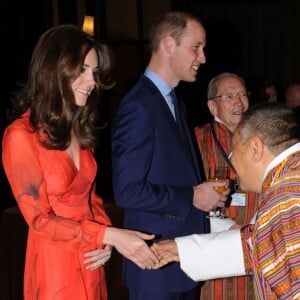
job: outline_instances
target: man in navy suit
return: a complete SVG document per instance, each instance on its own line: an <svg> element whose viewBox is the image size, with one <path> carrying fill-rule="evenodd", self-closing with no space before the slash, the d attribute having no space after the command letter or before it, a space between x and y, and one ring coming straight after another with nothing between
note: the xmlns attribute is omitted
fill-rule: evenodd
<svg viewBox="0 0 300 300"><path fill-rule="evenodd" d="M153 25L149 38L151 57L147 68L136 84L123 99L112 125L112 143L113 185L116 203L125 209L124 227L156 234L157 240L171 238L196 233L204 233L208 231L206 213L217 207L224 207L226 196L217 193L214 188L224 183L201 182L197 161L187 123L184 114L183 103L179 103L177 112L176 96L171 93L181 80L189 82L195 82L198 69L206 61L204 51L206 36L203 26L194 16L181 12L170 12L159 17ZM159 270L141 269L124 258L124 276L131 300L199 300L199 285L183 273L178 264L171 264Z"/></svg>

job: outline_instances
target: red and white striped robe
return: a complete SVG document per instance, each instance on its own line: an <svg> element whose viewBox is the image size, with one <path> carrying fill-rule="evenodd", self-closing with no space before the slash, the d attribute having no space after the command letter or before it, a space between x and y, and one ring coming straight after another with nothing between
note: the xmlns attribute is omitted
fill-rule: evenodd
<svg viewBox="0 0 300 300"><path fill-rule="evenodd" d="M300 299L300 151L289 155L279 164L270 171L264 181L262 187L261 197L259 201L258 213L256 221L254 225L245 227L242 231L242 239L245 257L246 270L249 274L253 272L256 298L260 300L264 299L269 300L279 299L281 300Z"/></svg>

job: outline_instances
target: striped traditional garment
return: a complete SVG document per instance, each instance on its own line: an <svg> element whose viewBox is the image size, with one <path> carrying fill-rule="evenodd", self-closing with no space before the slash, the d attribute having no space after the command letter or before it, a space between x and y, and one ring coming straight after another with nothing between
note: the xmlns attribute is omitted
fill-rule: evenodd
<svg viewBox="0 0 300 300"><path fill-rule="evenodd" d="M253 280L252 276L242 276L223 279L210 280L205 283L201 290L201 300L253 300ZM202 159L205 173L206 176L208 176L209 167L221 166L227 164L223 156L214 139L212 132L212 123L208 123L200 127L195 127L194 131ZM259 196L255 193L246 193L246 206L230 206L227 213L231 218L241 225L249 223L257 208L257 203L256 199ZM232 151L232 133L222 124L218 122L214 122L216 136L227 155ZM229 178L234 181L235 175L233 170L230 170Z"/></svg>
<svg viewBox="0 0 300 300"><path fill-rule="evenodd" d="M242 230L243 240L246 239L243 245L245 254L245 264L248 273L254 272L254 282L256 298L260 300L265 299L271 300L278 299L282 300L287 299L300 299L300 151L289 156L283 161L269 172L263 183L257 218L255 225L248 227Z"/></svg>

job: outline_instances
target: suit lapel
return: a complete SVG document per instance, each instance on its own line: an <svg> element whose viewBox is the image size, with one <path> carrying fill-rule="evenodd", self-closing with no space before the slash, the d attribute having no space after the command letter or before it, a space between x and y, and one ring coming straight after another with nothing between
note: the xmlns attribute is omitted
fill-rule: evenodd
<svg viewBox="0 0 300 300"><path fill-rule="evenodd" d="M187 138L183 137L177 124L164 98L158 89L151 80L149 80L146 76L142 75L141 79L144 84L148 87L150 94L152 94L157 104L159 109L165 117L178 142L179 148L183 151L186 158L192 164L196 174L200 181L200 173L198 167L198 161L195 154L193 142L192 142L188 126L186 119L185 111L183 110L182 103L180 99L178 99L179 110L182 118L184 132L186 137Z"/></svg>
<svg viewBox="0 0 300 300"><path fill-rule="evenodd" d="M169 125L174 133L177 139L180 146L186 145L186 143L180 132L179 128L171 112L169 107L164 98L157 87L155 86L153 82L146 77L142 75L142 80L149 89L151 94L153 95L153 99L154 99L158 106L160 111L161 111L167 120Z"/></svg>

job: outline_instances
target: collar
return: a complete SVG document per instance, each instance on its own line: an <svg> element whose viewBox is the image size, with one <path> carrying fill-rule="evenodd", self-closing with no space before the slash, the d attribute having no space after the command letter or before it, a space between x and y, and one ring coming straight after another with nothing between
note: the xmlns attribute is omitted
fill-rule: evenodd
<svg viewBox="0 0 300 300"><path fill-rule="evenodd" d="M225 124L216 116L214 116L214 120L217 122L222 123L220 124Z"/></svg>
<svg viewBox="0 0 300 300"><path fill-rule="evenodd" d="M152 81L159 90L164 97L165 98L167 98L172 89L172 87L166 82L157 74L154 72L148 67L145 70L144 75Z"/></svg>
<svg viewBox="0 0 300 300"><path fill-rule="evenodd" d="M286 157L295 152L296 152L300 151L300 142L299 142L288 148L282 152L271 161L267 167L264 174L263 180L265 179L270 170L274 168L276 166L280 164Z"/></svg>

